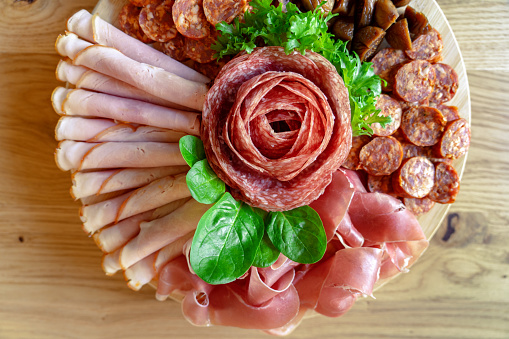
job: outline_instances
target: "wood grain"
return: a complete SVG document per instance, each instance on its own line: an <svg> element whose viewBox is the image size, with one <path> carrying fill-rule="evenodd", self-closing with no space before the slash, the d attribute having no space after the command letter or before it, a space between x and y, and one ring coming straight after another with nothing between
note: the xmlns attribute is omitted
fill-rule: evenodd
<svg viewBox="0 0 509 339"><path fill-rule="evenodd" d="M0 338L220 338L268 338L255 331L243 331L227 328L194 328L182 318L179 305L171 302L157 302L150 287L136 293L127 288L122 276L106 277L100 267L100 254L92 240L82 232L77 212L78 205L71 200L68 191L70 184L69 174L58 171L53 160L53 128L58 118L51 108L49 97L57 82L54 78L54 69L58 60L53 49L54 38L64 29L66 18L80 8L93 9L97 0L35 0L31 4L27 1L0 0L0 235ZM508 248L509 200L509 110L509 48L507 40L509 33L509 3L505 1L466 1L440 0L440 5L448 19L462 49L470 85L472 109L472 144L462 182L461 192L432 241L429 249L410 272L392 281L376 293L376 299L360 300L348 314L336 319L321 317L304 322L289 338L334 337L339 338L509 338L509 252Z"/></svg>

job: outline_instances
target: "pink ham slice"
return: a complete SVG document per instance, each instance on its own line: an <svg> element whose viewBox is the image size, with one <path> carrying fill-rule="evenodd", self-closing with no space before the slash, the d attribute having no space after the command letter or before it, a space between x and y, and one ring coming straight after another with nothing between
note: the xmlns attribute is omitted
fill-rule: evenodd
<svg viewBox="0 0 509 339"><path fill-rule="evenodd" d="M73 60L79 52L93 45L93 44L81 39L75 34L70 32L66 32L63 36L62 34L57 37L55 44L55 48L58 54L62 56L67 57Z"/></svg>
<svg viewBox="0 0 509 339"><path fill-rule="evenodd" d="M194 235L194 230L179 238L173 242L165 246L158 251L156 255L156 259L154 263L154 267L156 272L160 272L163 267L169 262L173 260L184 253L184 246L191 240Z"/></svg>
<svg viewBox="0 0 509 339"><path fill-rule="evenodd" d="M56 162L59 168L64 171L71 170L76 171L94 169L123 168L127 167L140 168L154 167L175 166L185 165L186 163L182 157L177 143L135 142L116 142L94 143L78 142L66 140L61 142L56 149L55 156Z"/></svg>
<svg viewBox="0 0 509 339"><path fill-rule="evenodd" d="M66 95L62 103L59 102L64 95L54 95L54 106L61 107L64 115L74 116L107 118L123 122L127 122L157 127L198 135L200 127L199 114L156 105L142 101L119 97L102 93L98 93L81 89L74 89L76 90L66 91Z"/></svg>
<svg viewBox="0 0 509 339"><path fill-rule="evenodd" d="M102 19L97 15L92 16L87 10L80 10L71 17L67 23L67 29L84 39L102 45L116 48L124 54L134 60L161 68L173 73L185 79L206 83L211 80L192 69L160 52L136 39L127 35L112 25Z"/></svg>
<svg viewBox="0 0 509 339"><path fill-rule="evenodd" d="M92 234L98 230L109 224L114 223L172 202L183 198L190 197L190 193L185 180L185 175L181 175L165 177L154 181L147 185L138 189L115 198L92 205L87 205L82 207L80 213L84 230L88 233Z"/></svg>
<svg viewBox="0 0 509 339"><path fill-rule="evenodd" d="M65 140L84 141L93 142L124 141L135 142L133 141L150 142L167 142L171 143L178 142L180 138L186 134L184 133L158 127L139 125L135 124L119 123L109 119L99 119L63 116L58 121L55 131L55 139L59 141Z"/></svg>
<svg viewBox="0 0 509 339"><path fill-rule="evenodd" d="M124 272L124 277L127 282L128 287L135 291L140 290L143 286L147 284L155 277L157 273L154 268L156 253L153 253L138 262L126 270Z"/></svg>
<svg viewBox="0 0 509 339"><path fill-rule="evenodd" d="M71 84L75 85L86 72L89 71L86 67L72 65L72 60L66 58L59 61L56 70L56 76L57 80L64 82L68 82Z"/></svg>

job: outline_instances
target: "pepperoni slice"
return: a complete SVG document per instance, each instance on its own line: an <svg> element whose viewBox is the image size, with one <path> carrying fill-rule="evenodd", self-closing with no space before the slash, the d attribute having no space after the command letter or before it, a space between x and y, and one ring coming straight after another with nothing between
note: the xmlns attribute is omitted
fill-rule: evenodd
<svg viewBox="0 0 509 339"><path fill-rule="evenodd" d="M402 112L401 105L394 99L387 95L383 94L378 97L375 107L381 110L380 114L385 117L389 116L392 118L392 122L388 124L387 123L383 129L379 123L375 123L370 126L373 130L373 134L377 136L387 136L391 135L400 127L401 121Z"/></svg>
<svg viewBox="0 0 509 339"><path fill-rule="evenodd" d="M358 136L352 138L352 146L346 160L342 165L344 167L351 170L355 170L359 169L359 156L361 149L372 139L366 135L362 135Z"/></svg>
<svg viewBox="0 0 509 339"><path fill-rule="evenodd" d="M202 39L196 39L184 38L184 47L185 53L187 57L200 63L207 63L216 60L214 56L217 52L210 47L216 42L217 36L216 32L217 31L213 30L210 35Z"/></svg>
<svg viewBox="0 0 509 339"><path fill-rule="evenodd" d="M161 44L161 49L163 53L178 61L183 61L187 59L187 56L184 49L184 37L180 34L177 33L176 37L166 42Z"/></svg>
<svg viewBox="0 0 509 339"><path fill-rule="evenodd" d="M443 204L452 203L455 201L460 188L460 181L457 172L454 167L446 163L441 163L436 166L435 173L435 181L432 189L429 194L429 198L434 201Z"/></svg>
<svg viewBox="0 0 509 339"><path fill-rule="evenodd" d="M371 175L377 176L386 175L390 175L398 169L403 159L403 150L400 143L397 139L390 137L376 137L362 148L359 157L361 166Z"/></svg>
<svg viewBox="0 0 509 339"><path fill-rule="evenodd" d="M203 9L208 22L214 26L221 22L231 23L235 17L239 15L245 7L247 3L247 0L203 0Z"/></svg>
<svg viewBox="0 0 509 339"><path fill-rule="evenodd" d="M407 56L411 59L415 59L426 60L433 63L440 61L442 58L443 42L441 37L439 33L436 29L432 29L431 31L425 34L421 35L415 40L413 41L411 50L406 50L405 52Z"/></svg>
<svg viewBox="0 0 509 339"><path fill-rule="evenodd" d="M448 123L442 136L437 144L433 148L435 154L441 158L456 159L466 154L470 144L471 134L470 127L467 120L461 118Z"/></svg>
<svg viewBox="0 0 509 339"><path fill-rule="evenodd" d="M119 21L120 29L125 33L145 43L153 42L143 31L140 27L139 23L139 19L141 8L136 6L131 3L127 3L121 10L119 14Z"/></svg>
<svg viewBox="0 0 509 339"><path fill-rule="evenodd" d="M435 202L427 197L423 197L425 198L405 198L404 197L403 202L406 208L411 211L414 215L419 216L423 215L431 210L435 204Z"/></svg>
<svg viewBox="0 0 509 339"><path fill-rule="evenodd" d="M434 69L436 78L434 90L430 98L430 104L435 105L451 100L454 96L458 88L458 75L451 66L442 63L431 65Z"/></svg>
<svg viewBox="0 0 509 339"><path fill-rule="evenodd" d="M176 0L173 6L172 11L173 20L178 31L183 35L189 38L196 39L206 38L210 33L211 29L209 22L208 22L203 10L203 0Z"/></svg>
<svg viewBox="0 0 509 339"><path fill-rule="evenodd" d="M428 195L432 189L434 184L435 167L431 161L424 157L413 157L404 160L401 166L392 178L392 185L395 192L399 195L405 197L422 198Z"/></svg>
<svg viewBox="0 0 509 339"><path fill-rule="evenodd" d="M393 90L397 96L398 96L403 100L409 102L419 102L429 98L434 89L435 77L435 72L432 66L429 62L422 60L415 60L404 65L398 69L395 76Z"/></svg>
<svg viewBox="0 0 509 339"><path fill-rule="evenodd" d="M409 141L418 146L433 146L439 141L446 124L445 118L440 111L435 108L421 106L423 107L416 107L406 110L403 114L401 126L401 130L406 138Z"/></svg>
<svg viewBox="0 0 509 339"><path fill-rule="evenodd" d="M162 42L166 42L174 38L178 33L172 18L172 7L174 3L174 0L165 0L160 3L150 4L143 8L140 13L139 20L140 27L149 38L155 41Z"/></svg>

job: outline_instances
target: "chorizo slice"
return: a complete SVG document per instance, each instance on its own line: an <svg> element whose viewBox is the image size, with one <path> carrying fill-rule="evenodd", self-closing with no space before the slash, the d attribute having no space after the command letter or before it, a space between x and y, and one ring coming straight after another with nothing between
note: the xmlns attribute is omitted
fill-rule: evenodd
<svg viewBox="0 0 509 339"><path fill-rule="evenodd" d="M405 198L404 197L403 202L406 208L412 212L415 216L420 216L425 214L431 210L435 204L435 202L427 197L423 197L425 198Z"/></svg>
<svg viewBox="0 0 509 339"><path fill-rule="evenodd" d="M377 192L382 193L389 194L393 193L391 176L390 175L378 176L368 175L367 183L368 191L373 193Z"/></svg>
<svg viewBox="0 0 509 339"><path fill-rule="evenodd" d="M172 39L166 42L161 44L161 51L165 54L178 61L185 61L187 58L184 48L184 38L181 34L177 33L177 35Z"/></svg>
<svg viewBox="0 0 509 339"><path fill-rule="evenodd" d="M342 166L346 168L351 170L355 170L359 169L359 157L361 149L369 142L370 142L371 138L365 135L360 135L362 136L357 136L352 138L352 146L346 159Z"/></svg>
<svg viewBox="0 0 509 339"><path fill-rule="evenodd" d="M397 66L409 60L404 51L392 48L386 48L379 51L372 59L373 67L375 74L379 75L384 81L385 79L386 84L382 83L384 93L392 91L394 79L395 71L397 70Z"/></svg>
<svg viewBox="0 0 509 339"><path fill-rule="evenodd" d="M434 154L441 158L456 159L464 155L468 150L470 144L471 134L470 127L468 121L462 118L455 120L448 123L438 143L433 148Z"/></svg>
<svg viewBox="0 0 509 339"><path fill-rule="evenodd" d="M216 42L217 36L214 29L210 35L202 39L196 39L184 38L184 48L186 56L191 59L200 63L207 63L215 60L216 51L212 50L211 46Z"/></svg>
<svg viewBox="0 0 509 339"><path fill-rule="evenodd" d="M135 5L133 6L141 7L148 6L148 5L157 3L161 0L129 0L131 4Z"/></svg>
<svg viewBox="0 0 509 339"><path fill-rule="evenodd" d="M424 60L414 60L400 67L397 71L394 79L393 92L403 100L409 102L418 102L429 98L434 89L435 77L435 72L431 64Z"/></svg>
<svg viewBox="0 0 509 339"><path fill-rule="evenodd" d="M172 18L172 7L174 3L174 0L165 0L160 3L150 4L144 7L140 12L139 21L140 26L144 33L152 40L160 42L166 42L176 37L177 33L178 33Z"/></svg>
<svg viewBox="0 0 509 339"><path fill-rule="evenodd" d="M408 142L401 142L403 149L403 160L413 157L417 157L420 156L425 157L429 157L431 153L431 149L430 147L426 147L418 146Z"/></svg>
<svg viewBox="0 0 509 339"><path fill-rule="evenodd" d="M441 163L436 166L435 173L435 178L433 187L431 191L428 196L432 200L439 203L445 204L454 202L459 192L460 186L460 180L456 170L452 165L445 163Z"/></svg>
<svg viewBox="0 0 509 339"><path fill-rule="evenodd" d="M214 26L221 22L231 23L234 18L238 16L246 5L247 0L203 0L203 7L204 13L209 23Z"/></svg>
<svg viewBox="0 0 509 339"><path fill-rule="evenodd" d="M413 41L411 50L406 50L405 52L410 59L419 60L426 60L432 63L439 62L442 58L443 42L441 37L438 31L433 29L425 34L421 35Z"/></svg>
<svg viewBox="0 0 509 339"><path fill-rule="evenodd" d="M451 106L440 104L436 106L435 106L444 116L447 120L449 122L459 119L460 119L459 111L458 107L454 106Z"/></svg>
<svg viewBox="0 0 509 339"><path fill-rule="evenodd" d="M453 68L446 64L439 63L431 65L434 69L436 78L435 83L434 90L430 98L430 104L435 105L440 104L448 101L452 99L457 91L459 82L457 74Z"/></svg>
<svg viewBox="0 0 509 339"><path fill-rule="evenodd" d="M389 136L387 137L376 137L362 148L359 155L360 165L368 174L376 176L389 175L396 171L399 167L403 158L403 150L399 140Z"/></svg>
<svg viewBox="0 0 509 339"><path fill-rule="evenodd" d="M403 113L401 125L401 130L407 140L418 146L433 146L438 142L442 134L446 124L445 118L440 111L435 108L422 106L423 107L416 107L408 109Z"/></svg>
<svg viewBox="0 0 509 339"><path fill-rule="evenodd" d="M403 111L405 111L412 107L429 106L429 99L424 99L424 100L417 102L413 102L399 101Z"/></svg>
<svg viewBox="0 0 509 339"><path fill-rule="evenodd" d="M131 3L127 3L125 6L124 5L119 13L118 21L119 19L119 26L122 31L128 35L137 39L145 43L153 42L142 30L139 23L139 19L141 8L136 6Z"/></svg>
<svg viewBox="0 0 509 339"><path fill-rule="evenodd" d="M176 0L172 9L172 17L178 31L183 35L189 38L196 39L206 38L210 33L211 29L210 24L207 20L203 10L203 0Z"/></svg>
<svg viewBox="0 0 509 339"><path fill-rule="evenodd" d="M370 126L373 130L373 134L377 136L387 136L391 135L399 128L401 123L402 111L401 106L398 101L385 94L381 94L377 99L376 106L375 104L376 109L381 109L380 114L385 117L390 116L392 119L392 123L386 124L384 128L378 123L375 123Z"/></svg>
<svg viewBox="0 0 509 339"><path fill-rule="evenodd" d="M424 198L430 193L434 185L435 171L435 167L431 161L425 157L413 157L404 160L400 168L396 171L392 177L392 185L395 193L403 197L418 198Z"/></svg>

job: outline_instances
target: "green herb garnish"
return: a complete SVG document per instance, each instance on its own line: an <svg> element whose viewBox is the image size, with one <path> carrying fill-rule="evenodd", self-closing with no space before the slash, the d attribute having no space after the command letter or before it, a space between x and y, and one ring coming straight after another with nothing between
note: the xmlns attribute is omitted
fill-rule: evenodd
<svg viewBox="0 0 509 339"><path fill-rule="evenodd" d="M334 14L329 14L324 18L319 6L313 11L301 12L296 5L290 2L286 4L286 13L281 3L277 8L271 4L273 0L253 0L250 4L254 10L244 13L244 22L240 22L237 17L231 25L223 22L216 25L216 30L223 32L216 42L211 48L218 52L216 56L217 60L226 55L234 55L242 51L250 53L259 45L258 41L263 40L263 45L274 46L283 46L287 55L296 49L303 54L308 50L321 54L333 64L343 79L350 96L352 131L354 136L363 135L372 135L373 131L369 125L373 123L380 123L383 127L393 120L389 117L379 116L379 111L375 107L376 99L381 93L381 78L375 74L371 63L366 62L362 63L355 53L350 54L346 47L346 43L335 39L328 31L327 21L334 17Z"/></svg>

